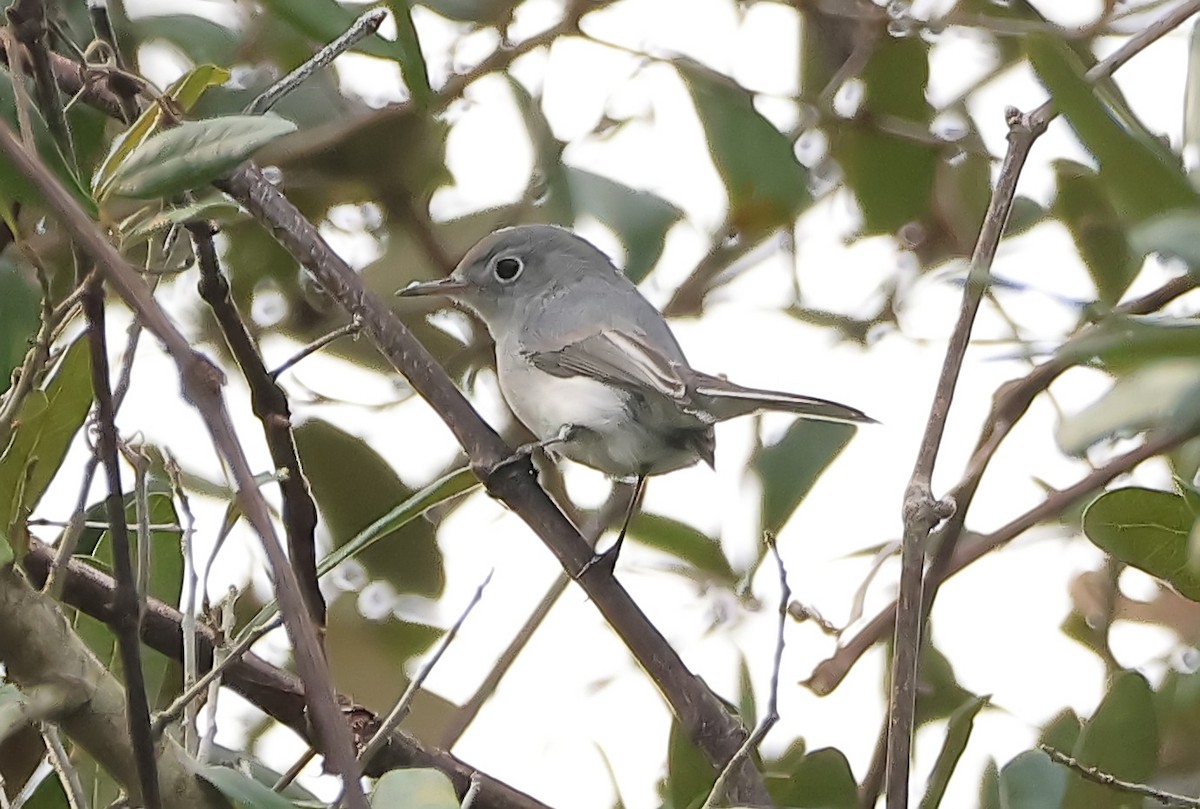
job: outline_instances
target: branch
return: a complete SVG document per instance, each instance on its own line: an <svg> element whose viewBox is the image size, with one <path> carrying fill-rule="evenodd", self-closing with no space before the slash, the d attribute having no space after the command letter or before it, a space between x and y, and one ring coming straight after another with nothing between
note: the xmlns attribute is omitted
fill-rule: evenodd
<svg viewBox="0 0 1200 809"><path fill-rule="evenodd" d="M314 733L306 704L303 682L293 673L272 665L252 653L237 653L232 649L223 674L223 683L300 736L319 746L321 741ZM374 778L396 767L433 767L447 774L460 796L466 793L476 769L440 749L426 747L402 730L396 730L365 771ZM111 602L115 584L110 576L73 558L61 569L64 602L107 624L114 619ZM142 641L171 659L182 660L183 650L182 614L173 607L151 598L147 602ZM550 809L543 804L497 780L483 776L484 789L477 805L480 809ZM22 563L32 581L43 582L53 562L54 549L34 539ZM361 739L380 723L380 717L340 695L338 699ZM203 624L196 627L197 665L201 672L212 669L214 646L221 641L213 629ZM0 622L0 638L6 627Z"/></svg>
<svg viewBox="0 0 1200 809"><path fill-rule="evenodd" d="M317 509L301 467L292 431L290 407L285 393L265 364L230 294L230 287L221 271L213 238L213 228L208 222L190 222L186 226L192 238L200 274L198 287L201 298L208 304L250 391L252 411L261 424L274 469L282 472L277 476L280 492L282 517L290 561L310 615L317 627L325 627L326 605L318 584L316 543Z"/></svg>
<svg viewBox="0 0 1200 809"><path fill-rule="evenodd" d="M1037 747L1053 761L1066 767L1085 779L1104 786L1115 791L1122 792L1153 800L1165 806L1177 809L1200 809L1200 799L1171 793L1143 784L1126 781L1093 767L1086 765L1074 758L1052 747L1042 744Z"/></svg>
<svg viewBox="0 0 1200 809"><path fill-rule="evenodd" d="M306 694L311 701L312 717L323 741L330 766L344 778L347 801L352 809L366 808L349 731L334 700L329 672L297 581L278 542L268 509L234 431L220 388L222 381L220 371L195 350L153 298L145 283L98 231L76 200L59 184L37 156L26 153L6 123L0 122L0 149L22 176L41 192L51 212L60 220L79 249L83 250L97 265L135 314L160 341L179 369L184 398L198 410L222 459L237 485L239 505L261 540L270 564L288 633L295 651L297 667L309 687Z"/></svg>
<svg viewBox="0 0 1200 809"><path fill-rule="evenodd" d="M0 571L0 657L8 677L26 693L44 691L74 695L74 704L52 719L56 724L127 790L134 805L143 805L137 756L125 726L127 706L122 685L107 671L75 633L53 600L32 589L22 574L9 565ZM164 739L155 751L158 779L165 809L219 809L224 803L194 778L185 751L173 739ZM41 545L44 567L48 566L52 555ZM112 599L117 588L111 581L106 597ZM105 606L113 620L118 617L111 604Z"/></svg>

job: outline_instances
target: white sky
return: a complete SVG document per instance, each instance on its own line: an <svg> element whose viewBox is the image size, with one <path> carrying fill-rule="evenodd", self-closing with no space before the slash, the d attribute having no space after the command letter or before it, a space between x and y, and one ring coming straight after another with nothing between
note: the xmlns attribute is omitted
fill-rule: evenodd
<svg viewBox="0 0 1200 809"><path fill-rule="evenodd" d="M902 311L903 334L886 334L866 352L773 311L788 292L785 259L775 254L714 297L704 317L672 324L694 366L747 383L805 392L858 405L883 423L860 431L778 537L794 596L843 623L870 560L850 554L898 537L901 500L960 298L955 271L931 273L915 283ZM629 809L656 807L669 719L663 701L579 589L571 588L454 752L482 770L555 806L601 809L614 801L605 755ZM1040 528L951 581L941 592L933 620L935 642L951 659L964 687L992 697L997 709L982 714L944 806L972 805L987 756L1003 761L1030 745L1040 724L1066 705L1086 716L1103 693L1100 661L1057 631L1070 609L1066 586L1074 575L1100 566L1102 556L1085 541ZM566 151L569 162L660 193L688 212L644 292L660 305L701 254L724 215L724 197L681 83L668 67L651 64L632 77L638 60L620 51L573 39L521 59L514 72L528 85L545 89L547 113L557 136L577 142ZM557 573L555 561L520 520L483 495L474 495L446 521L439 535L449 577L438 620L450 622L491 568L496 574L477 610L428 682L432 690L453 700L465 699ZM795 93L797 27L795 11L770 2L753 5L740 22L728 0L690 0L685 25L670 0L629 0L584 22L593 35L658 54L687 53L768 94ZM617 575L693 670L726 698L736 698L738 654L749 659L761 707L765 702L775 618L769 608L756 612L662 570L667 560L634 544L622 556ZM770 754L802 735L810 750L832 744L846 753L861 779L883 717L881 652L869 653L835 694L819 699L797 685L834 646L810 626L790 625L779 694L782 720L765 742ZM468 90L468 105L454 108L449 161L456 183L436 195L433 214L443 218L520 197L533 157L503 82L487 79ZM797 232L797 273L811 306L863 314L878 285L907 262L886 237L846 243L855 219L853 200L838 192L806 214ZM755 422L746 419L720 426L717 473L698 467L653 480L644 507L718 533L735 566L753 557L757 483L743 471ZM1051 224L1003 244L994 271L1034 291L998 294L1029 337L1054 345L1076 319L1055 297L1089 298L1091 285L1064 229ZM996 457L972 509L969 527L982 532L997 527L1041 500L1038 478L1060 487L1085 474L1086 465L1063 458L1054 445L1055 412L1039 399ZM450 434L423 401L381 411L297 406L297 417L325 417L368 439L410 483L421 483L454 453ZM158 383L173 371L147 340L119 426L167 446L192 467L220 474L197 418L182 404L165 412ZM980 345L969 352L935 476L935 491L944 491L960 475L996 386L1027 371L1006 345ZM1182 29L1147 50L1117 76L1134 108L1150 128L1180 143L1188 32ZM995 155L1004 151L1004 106L1032 109L1046 98L1028 70L1017 68L974 96L971 111ZM950 33L934 48L929 96L936 103L951 97L987 66L988 50L973 36ZM290 379L322 390L353 389L358 400L388 400L388 383L319 356L300 365ZM1045 202L1052 192L1052 159L1087 159L1061 121L1038 142L1019 191ZM1159 677L1174 640L1161 630L1119 624L1112 633L1120 662ZM353 55L336 63L345 88L378 102L403 96L394 70ZM261 587L261 553L244 532L223 551L213 592L240 581L253 563ZM414 14L437 82L459 30L417 7ZM234 378L227 395L257 469L270 467L243 385ZM1079 410L1107 386L1103 376L1077 370L1053 387L1067 413ZM604 110L653 112L652 124L632 124L605 141L586 137ZM567 470L571 494L583 505L599 504L608 486L598 474L576 467ZM913 784L918 796L943 736L940 724L921 731ZM300 750L290 733L280 731L258 750L268 765L284 770ZM64 480L38 510L43 517L67 516L76 482ZM869 593L868 617L893 597L896 567L890 563ZM148 48L143 66L164 83L181 69L167 53ZM356 264L376 249L363 237L339 237L333 244ZM986 304L974 334L980 338L1006 338L1008 329ZM531 0L518 20L535 31L557 3ZM168 302L193 305L194 277L165 289ZM491 380L484 380L478 402L488 418L501 418ZM765 605L777 599L773 567L753 587ZM1170 485L1165 466L1153 462L1137 478L1150 485ZM264 345L268 365L286 358L295 347L274 338ZM202 502L200 531L215 532L221 506ZM612 235L586 222L581 232L620 256ZM1149 267L1130 294L1148 291L1167 276ZM777 436L789 421L776 415L762 420L765 437ZM219 740L239 745L237 721L228 719ZM478 49L459 54L468 64L492 46L479 36ZM787 104L772 103L764 113L787 118ZM1130 588L1145 593L1146 580L1130 573ZM133 14L165 6L128 2Z"/></svg>

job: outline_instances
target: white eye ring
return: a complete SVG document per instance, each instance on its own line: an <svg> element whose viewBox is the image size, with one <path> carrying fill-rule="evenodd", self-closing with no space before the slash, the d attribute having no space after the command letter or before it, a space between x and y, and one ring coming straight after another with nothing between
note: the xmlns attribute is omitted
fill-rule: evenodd
<svg viewBox="0 0 1200 809"><path fill-rule="evenodd" d="M524 266L523 262L518 258L510 256L505 256L496 260L493 267L493 273L497 280L503 283L509 283L517 279L523 270Z"/></svg>

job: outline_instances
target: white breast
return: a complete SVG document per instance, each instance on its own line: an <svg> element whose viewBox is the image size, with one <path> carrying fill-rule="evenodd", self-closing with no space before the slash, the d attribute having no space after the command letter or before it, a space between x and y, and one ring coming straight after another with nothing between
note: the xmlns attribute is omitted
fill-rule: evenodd
<svg viewBox="0 0 1200 809"><path fill-rule="evenodd" d="M564 425L576 425L602 433L616 431L628 416L622 395L610 386L585 377L563 378L548 374L525 362L523 358L510 356L507 362L502 356L497 363L501 390L508 405L524 425L540 439L544 440L555 436Z"/></svg>

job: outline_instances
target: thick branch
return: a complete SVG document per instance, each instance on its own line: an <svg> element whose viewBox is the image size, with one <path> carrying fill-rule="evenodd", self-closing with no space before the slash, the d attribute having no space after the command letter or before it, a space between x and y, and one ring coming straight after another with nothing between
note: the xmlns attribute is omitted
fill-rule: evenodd
<svg viewBox="0 0 1200 809"><path fill-rule="evenodd" d="M53 600L35 591L18 571L10 566L0 569L0 658L10 679L27 693L33 690L71 695L73 701L53 720L127 790L133 805L144 805L135 754L126 730L126 706L123 689L72 630ZM155 750L159 784L166 809L218 809L224 804L192 776L184 749L170 738L164 738ZM44 572L52 558L46 547L40 546ZM106 598L111 599L115 589L111 582ZM110 603L105 605L111 618L116 619Z"/></svg>

